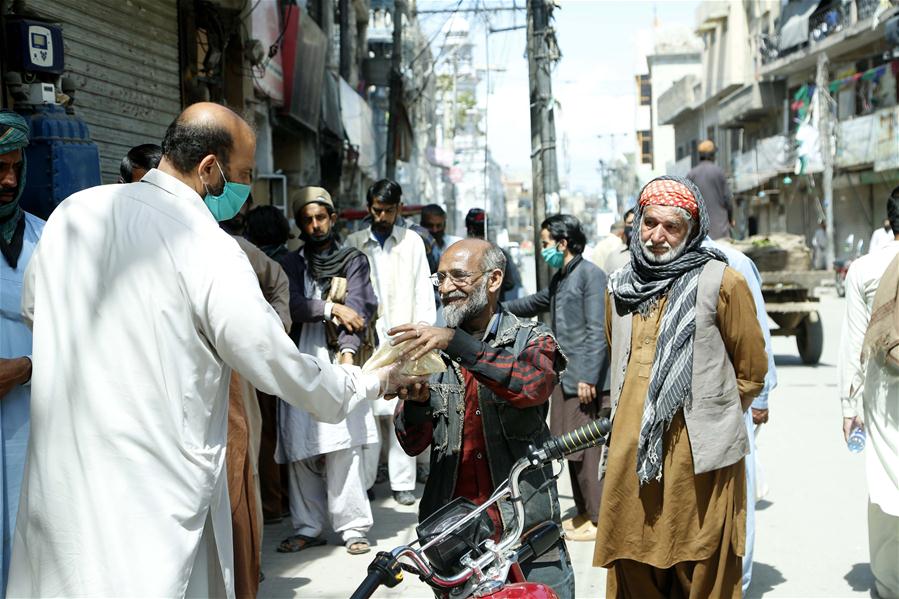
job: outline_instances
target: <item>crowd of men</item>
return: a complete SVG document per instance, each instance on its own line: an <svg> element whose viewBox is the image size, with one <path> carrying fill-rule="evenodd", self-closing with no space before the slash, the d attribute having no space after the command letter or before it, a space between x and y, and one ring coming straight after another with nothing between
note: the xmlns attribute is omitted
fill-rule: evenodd
<svg viewBox="0 0 899 599"><path fill-rule="evenodd" d="M577 596L567 542L595 542L594 566L609 568L607 597L739 597L751 579L755 499L754 429L768 420L767 398L776 381L759 273L750 260L725 243L732 217L710 145L701 146L704 163L689 178L659 177L643 187L636 205L586 261L587 236L576 218L562 213L540 223L541 257L556 272L547 288L522 298L520 276L507 253L486 239L486 213L476 209L467 214L465 240L447 234L445 212L434 204L422 209L419 224L403 215L403 189L392 180L377 181L367 191L368 216L361 229L341 239L333 197L324 187L302 187L290 199L301 246L288 250L291 226L280 210L248 203L255 153L255 135L244 120L223 106L201 102L186 109L168 129L160 146L138 145L122 161L121 183L77 192L60 205L46 224L20 209L28 126L16 113L0 112L0 273L2 277L0 386L3 444L3 588L11 596L255 596L261 579L261 524L289 516L293 531L277 548L289 554L322 544L331 529L352 555L370 552L371 500L377 480L388 482L394 502L418 507L421 521L455 498L484 503L530 445L608 415L614 424L608 451L590 448L567 458L577 514L563 520L552 467L534 470L522 477L526 529L553 520L566 532L550 550L521 566L526 579L548 585L563 599ZM872 316L873 291L899 248L898 241L869 263L853 265L847 284L853 350L844 359L846 435L861 417L856 392L899 343L899 318ZM872 564L882 597L895 593L896 534L896 463L875 459L868 472L878 484L871 494ZM864 392L864 418L872 445L896 448L895 392L869 383ZM404 374L404 365L437 350L447 368L429 378ZM359 368L384 343L403 348L397 363L367 373ZM497 539L512 515L509 504L487 510ZM889 219L899 239L899 194L889 202ZM899 297L899 257L884 288ZM868 318L883 330L865 337Z"/></svg>

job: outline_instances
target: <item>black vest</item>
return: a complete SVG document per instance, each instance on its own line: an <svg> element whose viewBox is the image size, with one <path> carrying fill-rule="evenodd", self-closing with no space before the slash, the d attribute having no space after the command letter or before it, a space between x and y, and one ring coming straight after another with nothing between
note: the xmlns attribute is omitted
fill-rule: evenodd
<svg viewBox="0 0 899 599"><path fill-rule="evenodd" d="M452 362L447 371L433 377L430 383L433 430L429 476L419 507L419 520L423 521L452 498L456 485L462 441L462 430L466 408L464 384L461 368ZM478 383L478 402L481 413L489 469L494 488L506 480L515 461L526 455L529 444L540 445L551 436L546 423L548 403L521 409L513 407L486 387ZM551 463L539 470L527 472L520 478L520 487L525 503L525 532L535 525L548 520L560 522L560 507ZM517 357L533 339L544 336L554 337L548 327L540 323L520 320L512 314L503 312L496 334L488 343L493 347L507 348ZM513 515L512 505L505 501L499 504L503 525L508 527Z"/></svg>

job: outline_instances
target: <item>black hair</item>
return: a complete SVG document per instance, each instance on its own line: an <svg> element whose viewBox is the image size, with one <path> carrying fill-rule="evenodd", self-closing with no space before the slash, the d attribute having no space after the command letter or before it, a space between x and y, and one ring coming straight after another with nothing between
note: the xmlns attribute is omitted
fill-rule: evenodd
<svg viewBox="0 0 899 599"><path fill-rule="evenodd" d="M440 206L436 204L429 204L422 207L421 212L421 217L428 215L433 216L437 216L442 218L446 218L446 213L444 209Z"/></svg>
<svg viewBox="0 0 899 599"><path fill-rule="evenodd" d="M120 164L120 174L123 182L128 183L133 182L133 172L134 168L139 168L147 171L158 166L162 155L162 150L160 146L155 144L141 144L130 149L123 158Z"/></svg>
<svg viewBox="0 0 899 599"><path fill-rule="evenodd" d="M383 203L393 205L400 204L402 197L402 188L397 182L389 179L381 179L373 184L369 189L366 197L368 206L371 207L374 200L378 200Z"/></svg>
<svg viewBox="0 0 899 599"><path fill-rule="evenodd" d="M586 245L586 236L578 219L572 215L566 214L558 214L549 217L542 222L541 229L546 229L553 240L558 242L564 239L568 241L568 247L572 253L577 255L582 254Z"/></svg>
<svg viewBox="0 0 899 599"><path fill-rule="evenodd" d="M282 210L270 205L264 205L251 209L246 216L246 236L255 246L279 246L285 244L289 237L289 224Z"/></svg>
<svg viewBox="0 0 899 599"><path fill-rule="evenodd" d="M176 118L170 125L166 131L162 144L162 154L180 173L188 173L193 169L208 155L212 154L216 156L223 170L227 174L227 167L233 145L233 137L224 125L216 123L186 123Z"/></svg>
<svg viewBox="0 0 899 599"><path fill-rule="evenodd" d="M332 205L327 204L323 202L311 202L306 204L300 205L298 204L296 209L294 211L294 218L299 228L303 210L306 206L313 204L319 205L326 209L329 217L337 213L335 209Z"/></svg>
<svg viewBox="0 0 899 599"><path fill-rule="evenodd" d="M700 152L698 155L700 161L714 161L715 157L715 152L713 151L711 152Z"/></svg>
<svg viewBox="0 0 899 599"><path fill-rule="evenodd" d="M887 201L887 217L890 223L890 227L894 235L899 234L899 187L895 187L892 191Z"/></svg>
<svg viewBox="0 0 899 599"><path fill-rule="evenodd" d="M625 212L623 216L622 221L623 222L627 220L628 216L635 216L636 210L635 208L631 208L626 211Z"/></svg>
<svg viewBox="0 0 899 599"><path fill-rule="evenodd" d="M466 215L465 222L466 230L470 236L478 236L484 238L486 238L485 230L486 214L484 210L480 208L471 208Z"/></svg>

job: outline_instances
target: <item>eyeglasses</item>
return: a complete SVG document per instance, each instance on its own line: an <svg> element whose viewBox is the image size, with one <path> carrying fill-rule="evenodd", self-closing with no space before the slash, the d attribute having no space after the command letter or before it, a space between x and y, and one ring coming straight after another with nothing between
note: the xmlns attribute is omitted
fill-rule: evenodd
<svg viewBox="0 0 899 599"><path fill-rule="evenodd" d="M450 282L456 286L470 285L481 276L489 271L483 271L471 272L460 270L455 270L447 272L438 272L433 274L429 277L432 284L437 288L448 278Z"/></svg>

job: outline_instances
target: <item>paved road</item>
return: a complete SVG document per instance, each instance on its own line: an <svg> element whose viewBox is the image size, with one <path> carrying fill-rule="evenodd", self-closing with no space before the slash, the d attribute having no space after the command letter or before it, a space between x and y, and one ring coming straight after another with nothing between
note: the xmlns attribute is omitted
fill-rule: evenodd
<svg viewBox="0 0 899 599"><path fill-rule="evenodd" d="M871 584L866 535L866 493L862 457L850 455L842 441L837 390L836 356L844 302L830 294L822 299L821 312L825 328L825 346L821 365L809 368L799 362L793 338L775 338L775 345L780 383L771 400L771 420L761 433L759 453L770 490L757 515L756 566L750 597L869 597ZM290 533L286 523L266 526L262 561L267 578L260 590L261 597L348 597L365 575L365 569L373 554L350 557L332 536L329 545L294 554L277 554L274 546ZM381 485L373 508L376 524L371 535L375 550L387 550L411 540L416 519L414 507L400 507L388 497L389 491ZM579 597L602 597L605 591L605 570L591 568L592 543L570 543ZM427 598L432 596L424 584L409 576L403 584L393 590L382 590L377 597ZM567 473L560 477L563 512L573 507Z"/></svg>

